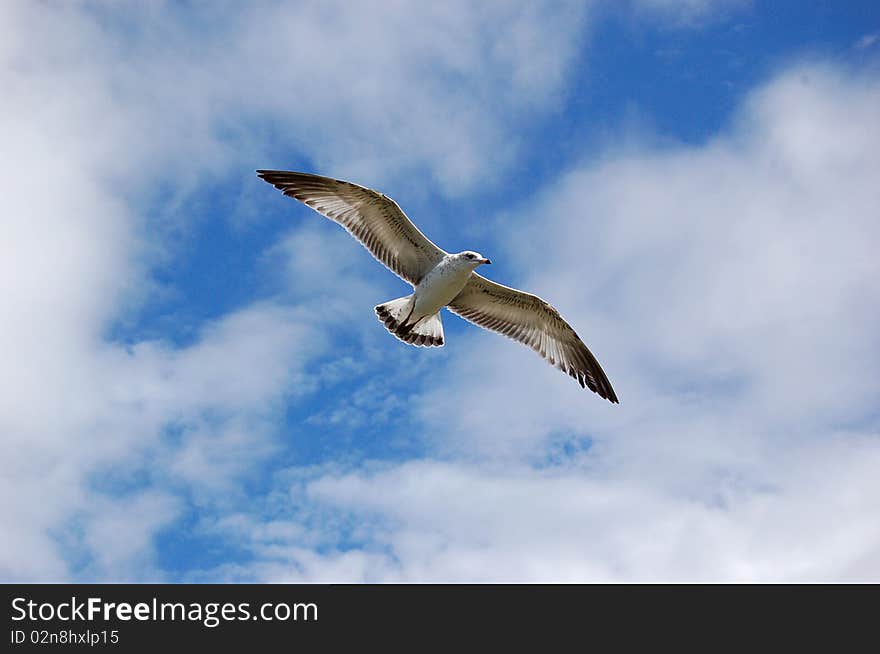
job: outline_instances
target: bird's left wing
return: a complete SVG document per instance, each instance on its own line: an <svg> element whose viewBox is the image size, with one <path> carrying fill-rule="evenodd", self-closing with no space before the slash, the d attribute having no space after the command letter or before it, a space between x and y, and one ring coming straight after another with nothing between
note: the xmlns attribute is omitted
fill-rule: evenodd
<svg viewBox="0 0 880 654"><path fill-rule="evenodd" d="M563 319L555 308L537 296L495 283L474 272L463 289L448 306L450 310L476 325L502 334L532 348L550 363L578 381L582 387L586 387L612 402L617 403L618 399L607 377L596 359L567 322Z"/></svg>
<svg viewBox="0 0 880 654"><path fill-rule="evenodd" d="M415 285L447 254L420 232L392 199L376 191L345 181L299 172L257 170L258 176L280 190L286 195L302 202L328 218L340 224L369 250L374 257L403 279Z"/></svg>

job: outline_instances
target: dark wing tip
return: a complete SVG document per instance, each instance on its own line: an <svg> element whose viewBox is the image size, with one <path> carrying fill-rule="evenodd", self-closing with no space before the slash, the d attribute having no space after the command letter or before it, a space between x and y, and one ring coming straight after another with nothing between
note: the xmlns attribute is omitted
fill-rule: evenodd
<svg viewBox="0 0 880 654"><path fill-rule="evenodd" d="M590 389L604 399L614 404L619 404L619 400L604 372L596 361L596 368L590 371L594 378L590 384L588 378L588 385Z"/></svg>
<svg viewBox="0 0 880 654"><path fill-rule="evenodd" d="M264 181L270 184L287 195L301 201L305 201L297 195L297 191L306 186L311 186L322 187L332 180L314 174L290 171L272 170L261 169L256 171L257 176Z"/></svg>
<svg viewBox="0 0 880 654"><path fill-rule="evenodd" d="M613 404L620 404L619 399L605 376L602 383L600 383L596 389L592 389L601 397L607 400Z"/></svg>
<svg viewBox="0 0 880 654"><path fill-rule="evenodd" d="M319 188L323 191L339 190L335 187L342 187L380 197L393 203L391 199L375 191L348 181L323 176L312 173L276 170L258 169L256 173L258 177L287 193L287 189L297 185L314 187Z"/></svg>
<svg viewBox="0 0 880 654"><path fill-rule="evenodd" d="M285 178L291 174L284 171L266 170L256 170L257 176L268 183L275 185L276 187L284 182Z"/></svg>
<svg viewBox="0 0 880 654"><path fill-rule="evenodd" d="M256 170L257 176L266 181L272 183L284 180L290 181L293 180L322 180L326 179L314 174L291 171L260 169Z"/></svg>

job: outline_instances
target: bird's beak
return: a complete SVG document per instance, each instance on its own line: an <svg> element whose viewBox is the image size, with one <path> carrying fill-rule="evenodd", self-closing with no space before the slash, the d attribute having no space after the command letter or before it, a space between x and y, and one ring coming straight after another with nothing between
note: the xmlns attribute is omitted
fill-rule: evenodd
<svg viewBox="0 0 880 654"><path fill-rule="evenodd" d="M491 263L490 259L486 258L480 260L480 263L483 264L491 264Z"/></svg>

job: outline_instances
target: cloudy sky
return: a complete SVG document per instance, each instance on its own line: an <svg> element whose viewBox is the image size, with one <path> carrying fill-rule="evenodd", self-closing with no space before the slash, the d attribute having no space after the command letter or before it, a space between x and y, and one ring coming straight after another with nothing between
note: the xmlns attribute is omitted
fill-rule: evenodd
<svg viewBox="0 0 880 654"><path fill-rule="evenodd" d="M707 0L548 2L351 3L305 2L193 3L0 2L0 253L0 578L4 581L880 581L880 25L875 1L823 3ZM477 249L494 260L488 277L541 294L557 306L598 356L622 402L614 406L583 390L523 347L445 314L446 348L414 349L390 337L372 313L373 305L409 292L339 228L255 178L256 168L304 170L357 181L394 197L429 237L448 250Z"/></svg>

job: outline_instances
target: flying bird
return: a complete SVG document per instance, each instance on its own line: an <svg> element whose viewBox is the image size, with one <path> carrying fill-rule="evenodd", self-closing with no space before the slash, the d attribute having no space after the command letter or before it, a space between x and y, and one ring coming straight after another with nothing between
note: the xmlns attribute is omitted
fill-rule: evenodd
<svg viewBox="0 0 880 654"><path fill-rule="evenodd" d="M374 310L389 332L402 341L417 346L444 346L444 335L440 312L443 306L476 325L504 335L532 348L551 364L610 402L618 404L618 399L598 361L556 309L537 296L493 282L474 272L479 266L491 263L489 259L474 251L447 253L432 242L415 226L393 200L381 193L350 182L299 172L257 170L258 176L290 197L303 203L342 226L368 249L375 258L413 287L413 294L377 305Z"/></svg>

